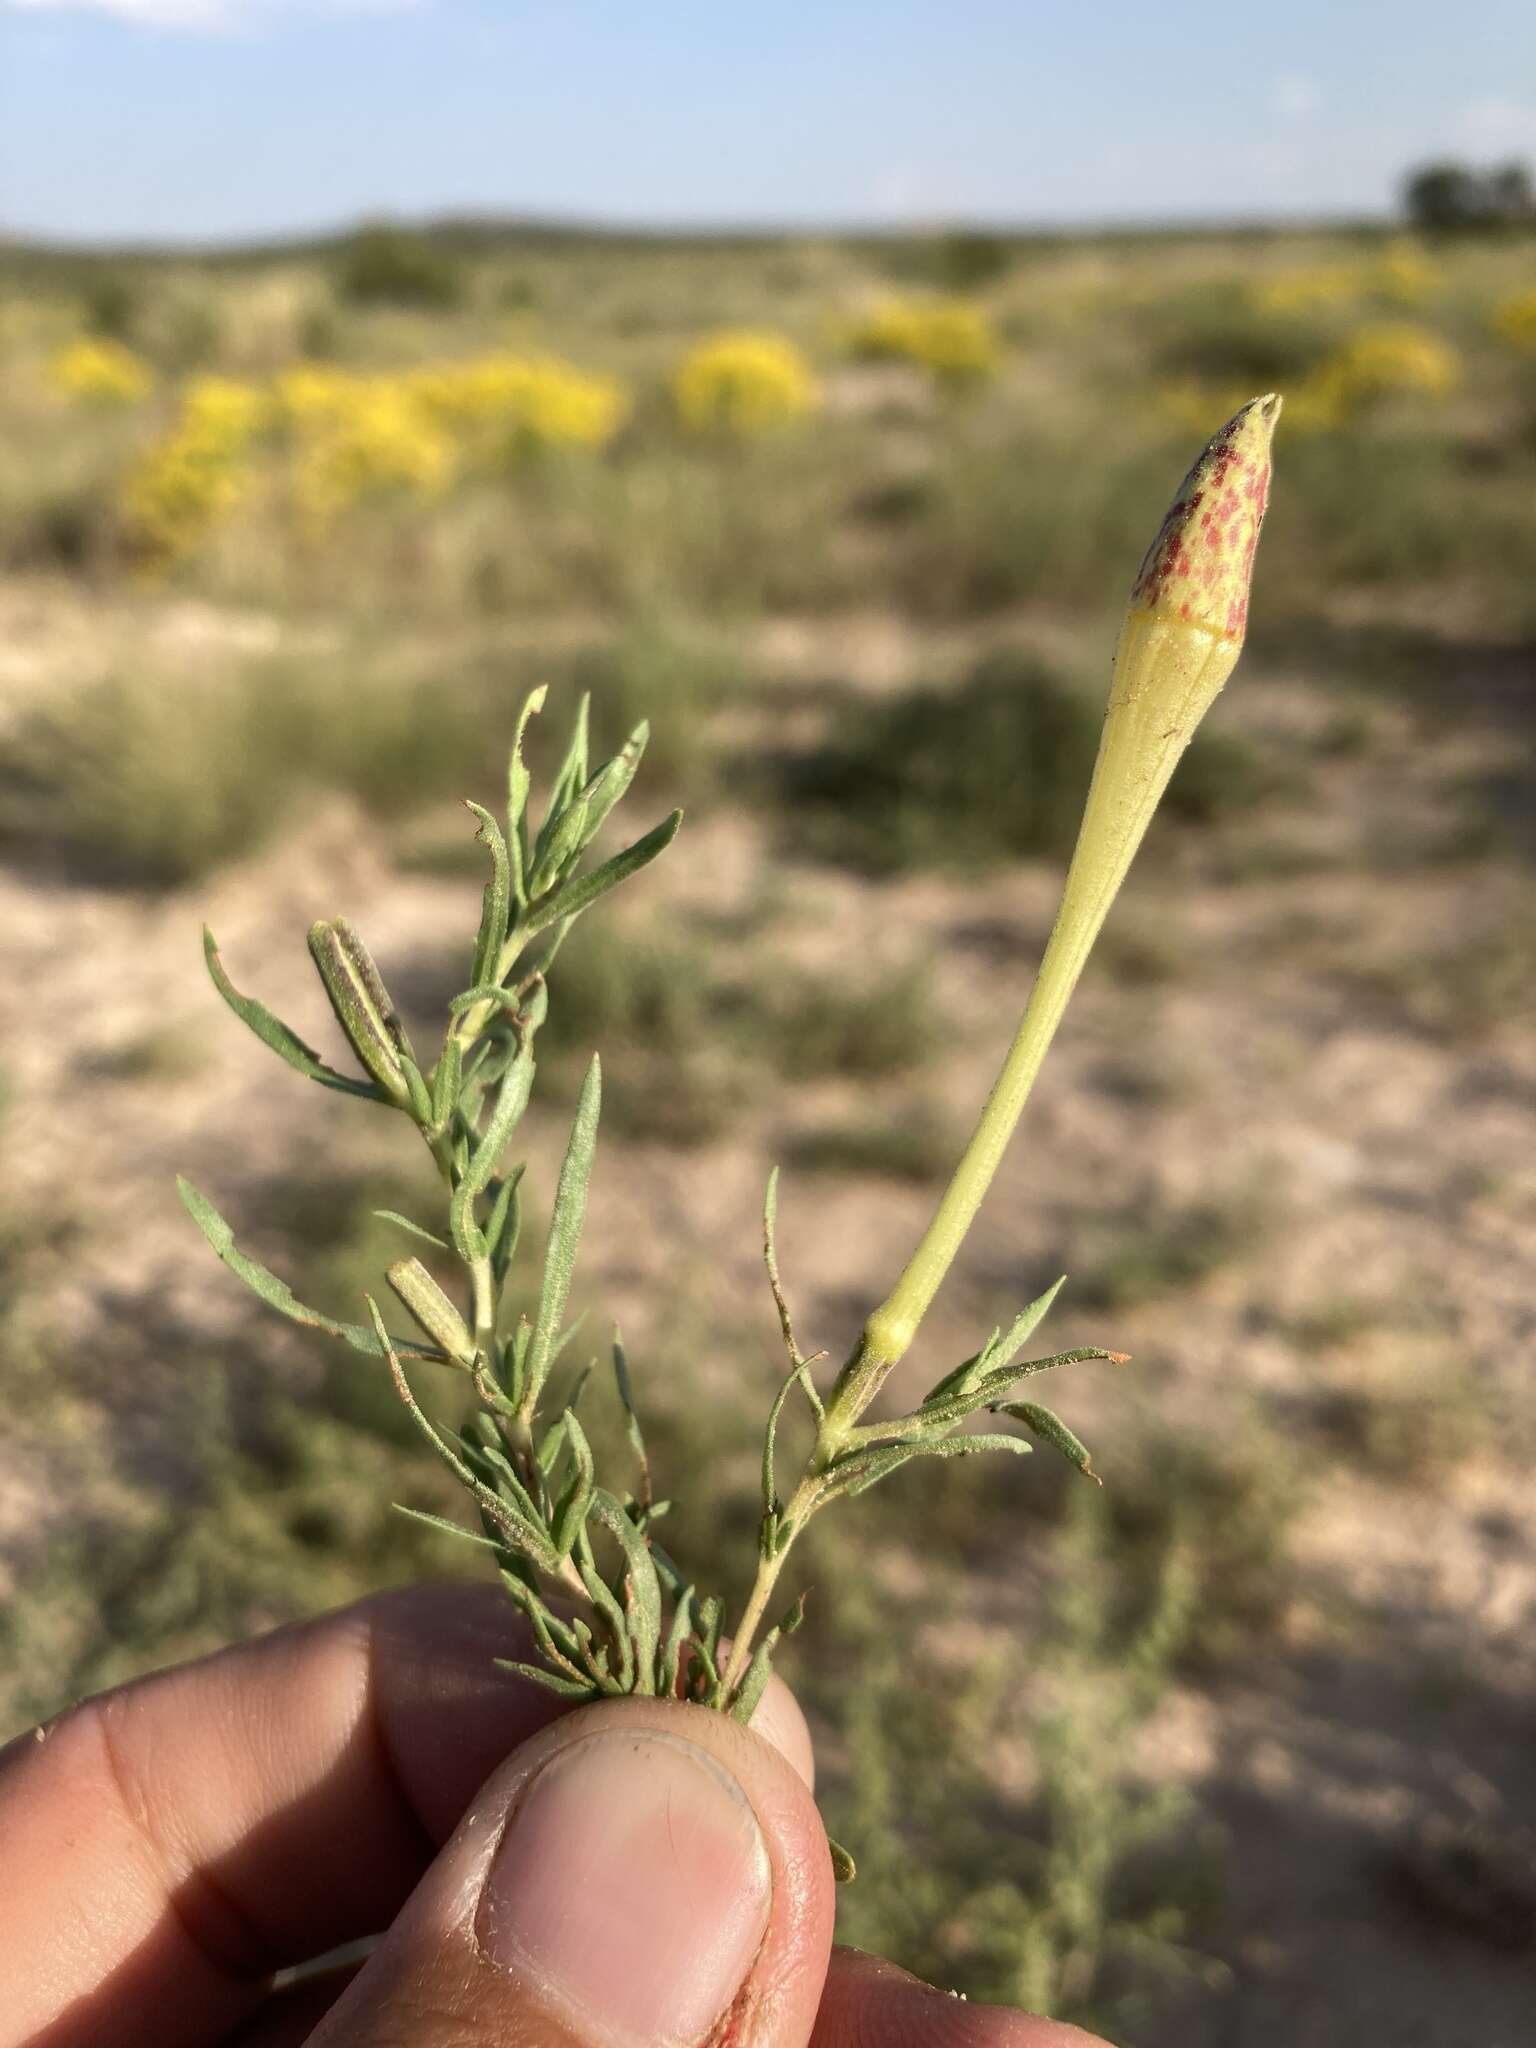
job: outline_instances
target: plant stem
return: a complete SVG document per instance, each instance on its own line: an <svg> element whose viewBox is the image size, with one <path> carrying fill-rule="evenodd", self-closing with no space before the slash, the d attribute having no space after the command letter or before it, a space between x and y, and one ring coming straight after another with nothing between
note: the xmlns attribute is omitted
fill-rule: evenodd
<svg viewBox="0 0 1536 2048"><path fill-rule="evenodd" d="M950 1184L893 1290L866 1321L858 1347L838 1378L822 1429L821 1452L834 1456L895 1365L906 1353L988 1190L1099 932L1195 724L1231 670L1239 643L1227 636L1132 608L1116 651L1114 687L1077 842L1055 922L1017 1033Z"/></svg>
<svg viewBox="0 0 1536 2048"><path fill-rule="evenodd" d="M792 1531L788 1541L770 1557L760 1557L752 1588L733 1636L731 1651L721 1682L721 1705L726 1706L744 1677L751 1659L754 1642L795 1539L817 1505L820 1487L811 1461L800 1480L783 1516Z"/></svg>

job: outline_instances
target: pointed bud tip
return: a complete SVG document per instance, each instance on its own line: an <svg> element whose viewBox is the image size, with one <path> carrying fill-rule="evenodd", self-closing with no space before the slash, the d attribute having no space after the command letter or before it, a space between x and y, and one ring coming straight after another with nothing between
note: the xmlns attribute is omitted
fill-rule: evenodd
<svg viewBox="0 0 1536 2048"><path fill-rule="evenodd" d="M1140 569L1132 594L1131 606L1240 641L1245 633L1254 555L1269 496L1271 440L1283 403L1278 393L1256 397L1238 411L1210 441L1186 477Z"/></svg>

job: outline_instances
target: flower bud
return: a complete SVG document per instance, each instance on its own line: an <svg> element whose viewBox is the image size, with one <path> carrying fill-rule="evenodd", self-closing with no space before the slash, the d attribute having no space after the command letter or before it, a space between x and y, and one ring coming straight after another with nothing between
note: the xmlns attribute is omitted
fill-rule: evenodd
<svg viewBox="0 0 1536 2048"><path fill-rule="evenodd" d="M1059 965L1071 987L1182 753L1236 664L1243 643L1256 545L1268 497L1271 440L1282 401L1271 394L1246 404L1212 439L1183 482L1139 570L1115 655L1113 682L1095 769L1054 938Z"/></svg>
<svg viewBox="0 0 1536 2048"><path fill-rule="evenodd" d="M1271 394L1251 401L1214 437L1190 471L1140 567L1117 648L1109 702L1084 814L1052 933L1019 1029L953 1179L893 1291L867 1321L860 1346L844 1371L823 1427L843 1430L867 1407L891 1366L906 1351L998 1167L1079 976L1165 788L1197 725L1235 666L1244 635L1256 543L1268 496L1270 443L1282 401Z"/></svg>
<svg viewBox="0 0 1536 2048"><path fill-rule="evenodd" d="M1267 502L1270 476L1270 444L1281 401L1273 393L1246 404L1210 442L1186 478L1142 564L1132 591L1131 609L1215 633L1240 648L1246 627L1249 589L1258 537Z"/></svg>
<svg viewBox="0 0 1536 2048"><path fill-rule="evenodd" d="M338 918L312 925L308 938L309 948L337 1018L360 1063L392 1100L404 1105L411 1092L400 1055L410 1056L406 1034L370 953L346 918Z"/></svg>
<svg viewBox="0 0 1536 2048"><path fill-rule="evenodd" d="M390 1266L386 1275L389 1285L426 1335L458 1364L471 1368L476 1362L476 1346L465 1321L448 1296L418 1259L412 1257Z"/></svg>

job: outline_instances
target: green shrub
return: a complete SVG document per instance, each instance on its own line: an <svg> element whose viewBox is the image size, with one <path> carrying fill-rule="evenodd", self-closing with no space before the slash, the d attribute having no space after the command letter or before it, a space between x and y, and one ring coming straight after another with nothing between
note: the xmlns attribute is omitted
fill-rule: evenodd
<svg viewBox="0 0 1536 2048"><path fill-rule="evenodd" d="M1210 1200L1187 1204L1142 1202L1093 1218L1087 1229L1088 1258L1072 1275L1073 1298L1084 1307L1119 1310L1160 1295L1190 1290L1215 1271L1252 1248L1264 1221L1253 1199L1239 1199L1223 1205Z"/></svg>
<svg viewBox="0 0 1536 2048"><path fill-rule="evenodd" d="M906 971L861 976L846 985L794 969L753 979L714 971L706 945L651 931L607 931L598 941L578 926L552 970L550 1019L541 1036L545 1078L573 1098L593 1047L605 1050L605 1120L617 1133L685 1145L718 1136L766 1063L793 1080L839 1076L867 1081L907 1070L922 1060L933 1043L937 1024L920 978Z"/></svg>
<svg viewBox="0 0 1536 2048"><path fill-rule="evenodd" d="M1228 281L1191 288L1159 302L1150 317L1156 361L1164 376L1196 380L1225 388L1241 384L1257 391L1281 387L1300 378L1327 352L1339 332L1340 322L1292 312L1278 313L1252 301L1241 283Z"/></svg>
<svg viewBox="0 0 1536 2048"><path fill-rule="evenodd" d="M785 1164L809 1172L861 1174L920 1183L935 1181L956 1165L962 1140L945 1120L930 1110L907 1110L863 1117L803 1130L791 1136L783 1148Z"/></svg>
<svg viewBox="0 0 1536 2048"><path fill-rule="evenodd" d="M335 285L339 296L354 303L396 305L438 310L454 306L463 295L463 277L457 264L428 238L395 225L380 224L361 230L351 239L336 262Z"/></svg>
<svg viewBox="0 0 1536 2048"><path fill-rule="evenodd" d="M820 745L783 763L781 788L792 809L796 843L832 860L878 875L927 866L975 867L1002 860L1067 854L1072 846L1096 752L1102 715L1099 707L1028 656L1004 652L981 662L959 686L921 685L880 700L849 699ZM1250 801L1266 779L1254 750L1233 735L1198 736L1175 777L1165 808L1175 816L1204 823Z"/></svg>

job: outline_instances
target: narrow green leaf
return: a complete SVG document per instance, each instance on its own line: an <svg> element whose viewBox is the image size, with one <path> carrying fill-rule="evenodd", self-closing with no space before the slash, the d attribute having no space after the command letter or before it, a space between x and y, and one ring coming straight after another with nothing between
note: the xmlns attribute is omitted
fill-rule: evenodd
<svg viewBox="0 0 1536 2048"><path fill-rule="evenodd" d="M374 1082L357 1080L336 1071L258 1000L242 995L233 985L224 971L215 938L207 927L203 930L204 957L211 978L222 999L259 1039L300 1074L336 1091L377 1101L388 1099Z"/></svg>
<svg viewBox="0 0 1536 2048"><path fill-rule="evenodd" d="M690 1668L688 1676L687 1697L718 1706L721 1683L718 1654L724 1603L713 1594L698 1602Z"/></svg>
<svg viewBox="0 0 1536 2048"><path fill-rule="evenodd" d="M856 1453L834 1464L828 1472L828 1498L843 1496L853 1499L915 1458L929 1456L947 1458L968 1456L1003 1450L1018 1455L1027 1455L1033 1447L1016 1437L995 1433L966 1433L924 1441L912 1441Z"/></svg>
<svg viewBox="0 0 1536 2048"><path fill-rule="evenodd" d="M585 874L574 877L539 904L530 915L525 932L529 939L560 921L577 916L610 891L655 859L675 838L684 814L677 809L646 835Z"/></svg>
<svg viewBox="0 0 1536 2048"><path fill-rule="evenodd" d="M672 1618L662 1647L657 1679L657 1692L660 1697L673 1697L677 1692L682 1653L688 1637L695 1595L692 1586L685 1586L676 1594Z"/></svg>
<svg viewBox="0 0 1536 2048"><path fill-rule="evenodd" d="M472 1545L497 1550L502 1547L499 1540L475 1532L446 1518L399 1503L393 1503L394 1511L405 1517Z"/></svg>
<svg viewBox="0 0 1536 2048"><path fill-rule="evenodd" d="M484 1233L498 1285L504 1280L516 1251L521 1229L521 1205L520 1190L525 1168L520 1163L503 1180L496 1195Z"/></svg>
<svg viewBox="0 0 1536 2048"><path fill-rule="evenodd" d="M618 1541L624 1558L624 1613L636 1660L635 1689L644 1694L654 1692L662 1616L660 1586L655 1566L644 1540L617 1500L603 1488L593 1489L590 1515Z"/></svg>
<svg viewBox="0 0 1536 2048"><path fill-rule="evenodd" d="M376 1300L365 1296L377 1347L388 1362L395 1387L413 1422L434 1450L473 1495L478 1505L502 1534L508 1548L523 1555L537 1570L552 1571L558 1563L544 1531L525 1517L481 1481L428 1418L414 1397L401 1364L400 1349L388 1336Z"/></svg>
<svg viewBox="0 0 1536 2048"><path fill-rule="evenodd" d="M587 781L590 725L590 692L582 692L579 698L570 738L552 783L549 816L546 820L546 827L563 812Z"/></svg>
<svg viewBox="0 0 1536 2048"><path fill-rule="evenodd" d="M525 880L528 844L527 805L531 787L531 777L523 759L522 749L528 724L544 707L548 687L541 685L531 692L524 702L518 718L508 763L508 830L507 839L510 867L510 880L514 896L520 907L526 907L527 898Z"/></svg>
<svg viewBox="0 0 1536 2048"><path fill-rule="evenodd" d="M547 1605L537 1585L520 1570L509 1570L503 1567L500 1574L505 1590L518 1608L534 1624L540 1644L556 1663L568 1668L573 1676L581 1676L584 1650L583 1631L574 1618L567 1620L555 1614ZM591 1633L585 1632L588 1643Z"/></svg>
<svg viewBox="0 0 1536 2048"><path fill-rule="evenodd" d="M557 1552L563 1558L571 1553L580 1530L586 1523L593 1499L594 1461L590 1445L574 1413L567 1411L564 1419L566 1439L571 1451L572 1476L556 1507L552 1531Z"/></svg>
<svg viewBox="0 0 1536 2048"><path fill-rule="evenodd" d="M796 1597L777 1624L780 1636L789 1636L795 1634L804 1624L808 1596L803 1590Z"/></svg>
<svg viewBox="0 0 1536 2048"><path fill-rule="evenodd" d="M626 1351L619 1331L615 1326L612 1348L612 1356L616 1387L624 1416L627 1439L636 1463L640 1479L641 1506L649 1512L653 1506L650 1464L633 1392Z"/></svg>
<svg viewBox="0 0 1536 2048"><path fill-rule="evenodd" d="M545 892L556 884L569 866L578 856L590 837L586 830L587 808L585 799L577 796L555 820L553 826L541 839L528 885L530 900L535 903Z"/></svg>
<svg viewBox="0 0 1536 2048"><path fill-rule="evenodd" d="M996 1405L991 1412L1005 1414L1021 1422L1037 1437L1060 1454L1081 1473L1098 1485L1103 1485L1100 1476L1092 1468L1090 1454L1085 1446L1054 1412L1038 1404L1029 1402L1010 1402Z"/></svg>
<svg viewBox="0 0 1536 2048"><path fill-rule="evenodd" d="M503 1341L503 1357L508 1390L515 1402L520 1402L526 1379L526 1362L532 1327L525 1316L520 1316L511 1338Z"/></svg>
<svg viewBox="0 0 1536 2048"><path fill-rule="evenodd" d="M1089 1346L1002 1368L975 1380L963 1391L930 1395L920 1408L909 1415L860 1426L848 1433L848 1443L855 1449L874 1442L920 1437L953 1425L985 1407L995 1406L1002 1395L1023 1379L1072 1364L1094 1361L1126 1364L1128 1355Z"/></svg>
<svg viewBox="0 0 1536 2048"><path fill-rule="evenodd" d="M712 1656L717 1656L724 1614L723 1601L717 1596L710 1595L700 1601L698 1607L699 1635Z"/></svg>
<svg viewBox="0 0 1536 2048"><path fill-rule="evenodd" d="M845 1847L829 1836L828 1846L833 1868L834 1882L838 1884L853 1883L857 1875L857 1865L852 1855Z"/></svg>
<svg viewBox="0 0 1536 2048"><path fill-rule="evenodd" d="M508 936L512 892L510 854L505 837L492 813L470 800L466 806L479 820L478 838L488 846L492 862L492 874L483 891L481 920L475 948L471 978L474 983L495 982L500 957Z"/></svg>
<svg viewBox="0 0 1536 2048"><path fill-rule="evenodd" d="M377 1219L394 1224L416 1238L444 1251L451 1249L448 1242L399 1212L388 1209L376 1209L371 1212Z"/></svg>
<svg viewBox="0 0 1536 2048"><path fill-rule="evenodd" d="M1045 1317L1065 1282L1065 1274L1021 1312L1006 1334L997 1328L982 1349L936 1385L925 1399L925 1407L957 1392L965 1392L989 1374L1009 1365Z"/></svg>
<svg viewBox="0 0 1536 2048"><path fill-rule="evenodd" d="M636 1676L635 1647L624 1610L590 1559L590 1550L584 1530L577 1540L576 1553L579 1572L596 1609L607 1624L612 1646L621 1661L616 1676L618 1690L628 1693L634 1686Z"/></svg>
<svg viewBox="0 0 1536 2048"><path fill-rule="evenodd" d="M339 1338L366 1355L383 1356L385 1352L368 1327L335 1319L298 1301L287 1284L257 1261L237 1249L231 1227L204 1194L185 1177L178 1177L177 1188L184 1206L217 1256L265 1303L296 1323ZM448 1362L440 1351L402 1340L397 1346L402 1352L441 1363Z"/></svg>
<svg viewBox="0 0 1536 2048"><path fill-rule="evenodd" d="M430 1104L430 1128L435 1135L446 1132L450 1127L461 1097L463 1078L462 1047L457 1037L449 1035L446 1040L433 1073Z"/></svg>
<svg viewBox="0 0 1536 2048"><path fill-rule="evenodd" d="M730 1716L745 1725L750 1723L772 1674L772 1657L781 1633L776 1626L767 1632L753 1654L730 1707Z"/></svg>
<svg viewBox="0 0 1536 2048"><path fill-rule="evenodd" d="M1010 1364L1047 1315L1068 1276L1062 1275L1032 1303L1021 1312L1002 1341L992 1365L999 1368Z"/></svg>
<svg viewBox="0 0 1536 2048"><path fill-rule="evenodd" d="M552 1215L541 1291L528 1358L523 1400L527 1404L537 1400L552 1361L553 1347L565 1313L584 1217L600 1112L601 1078L599 1059L594 1054L582 1087L568 1145L560 1173Z"/></svg>
<svg viewBox="0 0 1536 2048"><path fill-rule="evenodd" d="M547 1477L553 1470L565 1443L567 1415L562 1413L540 1437L535 1448L535 1460L541 1472Z"/></svg>
<svg viewBox="0 0 1536 2048"><path fill-rule="evenodd" d="M802 1368L797 1364L780 1384L770 1408L765 1429L761 1469L761 1485L764 1522L770 1522L776 1516L780 1505L776 1480L776 1434L782 1410L790 1392L800 1381ZM771 1546L766 1554L772 1555Z"/></svg>
<svg viewBox="0 0 1536 2048"><path fill-rule="evenodd" d="M417 1063L408 1056L403 1056L400 1062L410 1111L418 1125L424 1129L428 1128L433 1120L432 1095Z"/></svg>
<svg viewBox="0 0 1536 2048"><path fill-rule="evenodd" d="M572 1680L584 1682L591 1677L591 1660L582 1641L571 1624L554 1613L536 1589L527 1585L519 1576L503 1571L502 1578L507 1591L533 1626L537 1646L548 1666Z"/></svg>
<svg viewBox="0 0 1536 2048"><path fill-rule="evenodd" d="M765 1192L763 1215L763 1257L780 1324L783 1341L797 1380L818 1422L824 1418L825 1408L811 1374L808 1362L800 1353L793 1328L791 1315L778 1264L776 1241L776 1225L779 1170L776 1164L771 1170ZM776 1413L770 1422L770 1430L776 1425ZM782 1407L782 1392L777 1406Z"/></svg>
<svg viewBox="0 0 1536 2048"><path fill-rule="evenodd" d="M489 1414L480 1414L471 1418L468 1428L458 1441L468 1465L476 1471L497 1497L522 1519L543 1531L543 1519L540 1508L510 1460L494 1420Z"/></svg>
<svg viewBox="0 0 1536 2048"><path fill-rule="evenodd" d="M558 878L559 872L579 846L585 807L580 793L588 778L590 693L581 694L571 736L552 783L548 808L533 847L527 886L528 900L533 901Z"/></svg>
<svg viewBox="0 0 1536 2048"><path fill-rule="evenodd" d="M534 1065L529 1044L525 1041L500 1086L499 1094L484 1133L472 1153L450 1205L450 1228L456 1250L471 1264L489 1256L488 1241L474 1221L473 1204L489 1183L501 1156L527 1106L533 1083Z"/></svg>
<svg viewBox="0 0 1536 2048"><path fill-rule="evenodd" d="M622 749L596 772L583 792L585 804L584 844L590 844L610 813L627 792L634 779L649 740L649 723L643 720L629 736Z"/></svg>
<svg viewBox="0 0 1536 2048"><path fill-rule="evenodd" d="M602 1690L596 1683L575 1681L561 1676L542 1667L514 1660L494 1659L495 1667L524 1679L538 1684L565 1699L584 1702L596 1700L602 1696Z"/></svg>
<svg viewBox="0 0 1536 2048"><path fill-rule="evenodd" d="M450 1001L448 1007L450 1015L456 1017L483 1004L492 1004L514 1016L520 1015L521 997L518 990L494 983L480 983L455 995Z"/></svg>

